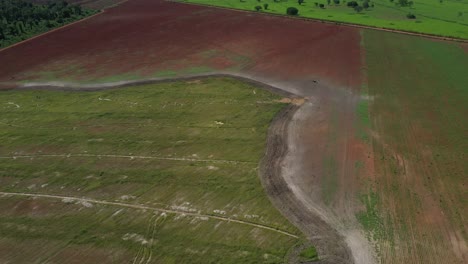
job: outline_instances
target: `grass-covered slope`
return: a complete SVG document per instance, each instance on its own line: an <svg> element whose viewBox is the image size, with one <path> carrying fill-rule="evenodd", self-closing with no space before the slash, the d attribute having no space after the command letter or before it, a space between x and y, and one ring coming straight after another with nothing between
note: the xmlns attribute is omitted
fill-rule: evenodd
<svg viewBox="0 0 468 264"><path fill-rule="evenodd" d="M259 162L264 152L267 129L272 118L285 104L277 102L278 96L229 78L178 82L90 92L48 91L5 91L0 94L0 191L49 194L118 202L204 215L210 215L269 226L272 230L204 217L156 212L150 210L61 199L14 197L0 197L0 262L67 262L71 255L77 263L126 263L130 260L146 263L282 263L289 248L298 242L296 238L274 231L278 229L298 235L298 231L270 204L257 175Z"/></svg>
<svg viewBox="0 0 468 264"><path fill-rule="evenodd" d="M468 1L464 0L459 1L451 0L439 1L435 0L431 1L415 0L411 7L398 5L398 0L393 1L385 0L374 0L368 1L369 8L364 9L360 12L356 12L353 8L347 6L349 1L339 0L337 5L333 0L328 1L324 0L306 0L301 4L296 0L245 0L241 1L237 0L183 0L183 2L204 4L232 8L254 11L256 6L262 6L261 12L285 15L288 7L296 7L299 11L299 16L302 17L357 24L391 29L395 29L436 35L468 39ZM408 19L407 15L411 13L415 15L417 19ZM357 0L356 2L362 7L365 1ZM323 8L319 7L321 3L325 6ZM268 3L268 8L263 7Z"/></svg>

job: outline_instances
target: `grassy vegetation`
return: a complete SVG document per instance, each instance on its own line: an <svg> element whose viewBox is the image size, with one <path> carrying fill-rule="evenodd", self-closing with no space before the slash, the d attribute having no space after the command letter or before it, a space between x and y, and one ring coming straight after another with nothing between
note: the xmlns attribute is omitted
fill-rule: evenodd
<svg viewBox="0 0 468 264"><path fill-rule="evenodd" d="M372 140L375 169L374 192L379 194L379 199L366 199L368 215L361 215L360 219L369 230L373 231L377 222L372 208L377 208L384 220L382 225L385 234L394 234L393 238L383 237L380 242L385 257L399 263L414 262L456 262L460 260L453 251L448 232L460 234L460 239L466 242L468 238L466 231L466 212L462 212L466 204L464 184L468 170L465 156L468 148L466 137L467 124L464 120L467 113L468 91L467 83L468 53L455 43L432 41L415 37L365 30L364 37L368 75L369 94L373 101L369 104L370 120L374 136ZM401 245L397 248L393 248L391 243L393 239ZM413 241L425 241L416 246Z"/></svg>
<svg viewBox="0 0 468 264"><path fill-rule="evenodd" d="M301 251L300 255L301 259L301 261L306 261L304 262L311 261L317 261L318 259L318 255L316 249L313 247L308 247Z"/></svg>
<svg viewBox="0 0 468 264"><path fill-rule="evenodd" d="M364 204L366 209L363 211L358 213L357 216L358 221L362 224L365 229L370 231L371 237L374 240L382 239L384 236L383 231L383 221L381 216L377 207L380 203L378 195L374 192L371 192L367 195L361 195L361 202Z"/></svg>
<svg viewBox="0 0 468 264"><path fill-rule="evenodd" d="M211 215L217 215L265 225L300 234L270 203L257 176L259 159L263 156L267 129L273 116L284 106L275 95L229 78L221 78L184 82L179 82L91 92L39 91L5 91L0 94L0 140L0 156L17 158L0 158L0 191L50 194L98 199ZM276 232L229 222L178 215L168 215L142 210L101 205L86 205L69 201L2 197L0 205L0 251L6 247L20 250L23 245L34 245L41 241L45 252L65 252L66 248L77 248L83 259L99 253L82 249L99 249L103 255L120 263L138 256L168 263L281 263L288 249L297 243L297 239ZM0 261L18 260L26 256L10 254ZM52 261L58 254L43 254L43 262ZM123 155L127 157L99 157L95 155ZM20 158L21 155L38 155L32 158ZM64 155L55 157L39 156L47 154ZM90 156L75 156L83 153Z"/></svg>
<svg viewBox="0 0 468 264"><path fill-rule="evenodd" d="M301 4L294 0L245 0L241 1L237 0L183 0L186 2L212 5L224 7L254 11L254 7L259 5L263 7L260 12L285 15L288 7L296 7L299 11L299 16L302 17L357 24L385 28L394 29L461 38L468 39L468 3L466 0L458 1L451 0L439 1L431 1L415 0L413 7L403 7L395 4L399 1L392 2L388 0L373 0L369 2L370 7L358 13L352 8L348 7L346 1L340 1L337 5L333 0L329 2L324 0L308 0ZM409 13L415 14L416 19L407 19ZM364 1L357 0L358 4L362 6ZM315 4L323 4L325 8L321 8ZM265 4L269 4L267 10L262 6Z"/></svg>

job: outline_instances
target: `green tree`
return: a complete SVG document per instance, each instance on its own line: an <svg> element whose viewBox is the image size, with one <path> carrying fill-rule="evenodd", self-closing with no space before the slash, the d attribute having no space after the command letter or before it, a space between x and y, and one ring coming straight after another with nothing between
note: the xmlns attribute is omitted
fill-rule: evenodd
<svg viewBox="0 0 468 264"><path fill-rule="evenodd" d="M262 10L262 7L258 5L259 6L255 6L255 10L258 11Z"/></svg>
<svg viewBox="0 0 468 264"><path fill-rule="evenodd" d="M364 9L368 9L369 7L369 2L367 0L365 1L364 1L362 6Z"/></svg>
<svg viewBox="0 0 468 264"><path fill-rule="evenodd" d="M293 7L288 7L286 11L287 15L291 15L293 16L298 15L299 10L297 8Z"/></svg>

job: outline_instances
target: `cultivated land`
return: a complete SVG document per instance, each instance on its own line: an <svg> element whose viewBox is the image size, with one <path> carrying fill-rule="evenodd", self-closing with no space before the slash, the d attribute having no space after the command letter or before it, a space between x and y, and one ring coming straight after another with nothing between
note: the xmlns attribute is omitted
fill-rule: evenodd
<svg viewBox="0 0 468 264"><path fill-rule="evenodd" d="M249 78L272 85L305 98L301 105L282 113L290 122L274 122L270 130L274 143L267 148L267 160L273 157L269 170L260 175L272 202L316 247L324 263L399 263L403 262L462 263L467 261L465 214L463 196L466 192L465 131L466 80L465 75L468 52L466 45L292 19L222 9L160 1L131 0L94 18L1 52L0 82L4 89L53 82L59 86L87 88L81 84L105 83L111 81L162 78L211 73L228 73ZM213 27L213 21L222 26Z"/></svg>
<svg viewBox="0 0 468 264"><path fill-rule="evenodd" d="M282 263L289 249L301 241L299 233L270 203L257 177L259 162L264 152L267 128L272 118L285 104L278 101L281 97L232 79L218 78L139 86L94 92L38 91L5 91L0 94L1 116L0 181L0 194L9 193L39 194L39 198L2 195L0 225L0 262L29 262L33 261L56 262L70 261L80 263L98 260L109 263L133 261L141 263L168 262Z"/></svg>
<svg viewBox="0 0 468 264"><path fill-rule="evenodd" d="M324 0L308 0L301 4L294 0L246 0L242 1L230 0L182 0L181 2L201 4L254 11L256 6L262 6L261 12L265 13L285 15L287 7L296 7L299 11L299 17L319 19L323 20L341 22L391 29L395 29L450 37L468 39L468 1L463 0L461 1L450 0L441 2L437 0L432 1L416 0L412 7L402 7L395 4L398 0L393 3L388 0L376 0L370 1L370 5L374 4L374 7L370 7L358 13L352 8L348 7L345 1L335 5L333 0L330 5ZM415 14L417 19L408 19L406 15L410 13ZM324 8L317 7L315 3L324 4ZM268 8L264 9L263 4L268 4ZM357 1L362 7L363 1Z"/></svg>
<svg viewBox="0 0 468 264"><path fill-rule="evenodd" d="M467 125L466 121L468 96L466 68L468 70L468 55L460 46L451 43L437 42L394 34L366 31L363 39L366 52L368 79L368 96L374 99L368 104L371 120L365 123L371 127L368 139L372 143L375 169L373 177L369 182L368 191L364 199L368 205L368 214L360 216L366 227L373 231L373 236L379 243L379 252L384 260L389 263L463 263L468 261L468 234L466 202L467 186L466 177L468 170L466 155L468 144L466 137ZM380 218L375 215L375 211L380 212Z"/></svg>

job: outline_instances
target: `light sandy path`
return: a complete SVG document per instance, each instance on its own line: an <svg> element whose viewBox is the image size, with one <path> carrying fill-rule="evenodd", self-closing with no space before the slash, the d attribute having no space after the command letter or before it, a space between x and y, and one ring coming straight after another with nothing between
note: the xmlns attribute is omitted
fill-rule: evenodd
<svg viewBox="0 0 468 264"><path fill-rule="evenodd" d="M137 204L133 204L118 202L114 202L102 200L98 200L89 198L84 198L69 196L54 195L44 194L22 193L6 192L0 192L1 197L17 196L18 197L28 197L41 198L54 199L74 201L83 202L94 204L98 204L114 206L138 209L157 211L172 214L184 215L194 217L206 217L212 219L246 225L263 229L275 232L291 237L296 238L300 238L297 235L278 229L268 226L235 219L227 217L209 215L183 211L172 210L160 208L153 207Z"/></svg>

